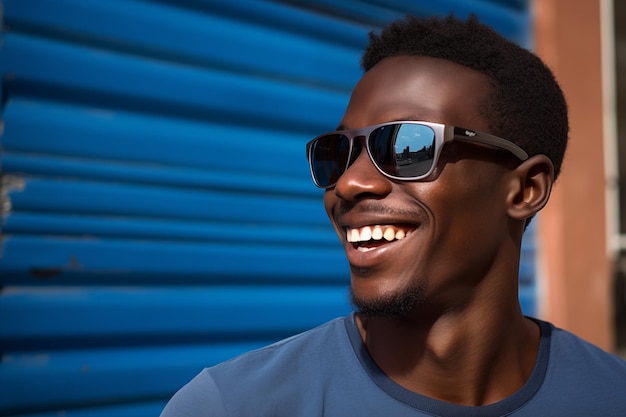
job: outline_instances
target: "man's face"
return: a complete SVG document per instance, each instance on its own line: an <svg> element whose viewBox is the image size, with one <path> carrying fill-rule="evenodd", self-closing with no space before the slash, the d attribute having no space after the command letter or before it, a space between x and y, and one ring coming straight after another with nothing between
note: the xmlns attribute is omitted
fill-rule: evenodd
<svg viewBox="0 0 626 417"><path fill-rule="evenodd" d="M474 291L488 274L498 274L502 256L497 256L506 239L510 240L506 207L506 182L511 169L497 160L497 154L483 146L456 141L446 145L432 177L422 181L394 181L384 176L375 168L364 148L334 187L327 190L324 199L326 211L345 249L351 272L351 288L355 305L365 313L377 315L401 315L410 313L416 305L440 311L453 309L470 301ZM344 129L354 129L397 120L417 120L443 123L489 133L488 125L478 108L488 95L488 79L482 74L445 60L413 56L398 56L385 59L365 74L355 88L341 125ZM394 237L391 242L386 239L348 242L346 235L367 239L367 228L376 233L382 232ZM363 138L355 138L356 143L364 144Z"/></svg>

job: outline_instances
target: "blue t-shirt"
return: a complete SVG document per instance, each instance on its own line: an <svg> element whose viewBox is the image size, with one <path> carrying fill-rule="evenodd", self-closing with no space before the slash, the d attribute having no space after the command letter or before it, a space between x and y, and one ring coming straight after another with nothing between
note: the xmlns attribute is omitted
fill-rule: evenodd
<svg viewBox="0 0 626 417"><path fill-rule="evenodd" d="M371 359L360 337L353 315L347 317L334 320L314 329L258 350L253 351L203 371L177 393L170 401L161 416L168 417L265 416L269 417L348 416L413 416L472 417L513 416L517 417L560 416L569 417L582 416L626 417L626 362L549 323L537 321L541 329L541 339L536 363L531 377L516 393L497 403L479 407L455 405L414 393L402 387L386 376Z"/></svg>

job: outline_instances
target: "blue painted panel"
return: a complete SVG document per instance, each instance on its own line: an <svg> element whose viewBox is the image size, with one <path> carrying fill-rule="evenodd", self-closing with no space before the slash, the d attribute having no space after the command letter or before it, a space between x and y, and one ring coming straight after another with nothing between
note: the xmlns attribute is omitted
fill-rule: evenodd
<svg viewBox="0 0 626 417"><path fill-rule="evenodd" d="M0 158L0 162L6 171L21 176L26 175L38 178L49 176L59 179L64 178L74 181L78 179L93 181L125 182L131 184L140 184L152 186L175 187L186 188L191 191L209 192L214 191L233 193L255 193L271 195L300 195L304 198L319 200L320 190L309 188L310 176L306 167L294 171L294 175L274 175L270 172L261 173L247 172L258 169L251 165L242 167L241 171L229 172L219 168L210 168L206 170L142 164L129 164L122 160L118 162L56 156L52 157L33 154L12 153L6 152ZM235 154L224 159L235 161L239 157ZM300 154L301 165L305 157ZM274 161L276 166L280 161Z"/></svg>
<svg viewBox="0 0 626 417"><path fill-rule="evenodd" d="M320 121L331 116L335 119L342 113L347 101L347 92L338 92L301 85L297 88L285 82L243 74L176 64L142 57L125 55L17 34L7 34L4 38L4 43L0 57L3 72L13 74L6 82L5 88L10 95L47 96L61 96L64 100L91 101L111 107L115 102L120 108L129 108L151 112L170 113L180 116L256 124L260 126L274 125L294 129L316 129Z"/></svg>
<svg viewBox="0 0 626 417"><path fill-rule="evenodd" d="M176 188L106 182L85 181L73 179L33 178L24 178L25 185L23 190L9 192L8 196L14 211L44 211L56 213L65 213L94 214L124 216L143 216L151 218L181 218L239 222L284 223L302 223L318 225L325 223L321 201L315 198L288 198L284 196L268 194L241 194L209 190Z"/></svg>
<svg viewBox="0 0 626 417"><path fill-rule="evenodd" d="M90 408L67 408L63 407L63 417L109 417L113 416L118 417L151 417L158 416L165 406L166 401L153 401L151 402L137 401L111 406L107 404L105 405L86 405ZM40 412L23 414L19 414L20 417L59 417L59 412L53 411L51 412ZM43 405L49 409L55 408L48 405Z"/></svg>
<svg viewBox="0 0 626 417"><path fill-rule="evenodd" d="M33 281L26 281L24 277L37 278L46 281L51 285L85 285L104 284L113 285L136 284L149 285L169 283L176 285L207 285L226 282L233 282L271 285L277 283L335 282L347 284L347 264L338 244L336 248L301 245L281 245L219 242L199 243L188 243L172 241L157 241L98 239L87 237L48 237L20 235L6 235L3 242L2 283L6 285L31 285Z"/></svg>
<svg viewBox="0 0 626 417"><path fill-rule="evenodd" d="M335 128L319 122L317 129L302 133L281 130L282 125L267 129L153 116L116 110L105 110L53 102L22 100L18 98L9 100L4 111L5 130L2 138L3 150L29 155L56 155L90 160L99 159L115 168L118 162L134 162L140 166L157 168L176 167L195 168L231 174L282 174L286 177L295 176L310 181L304 150L305 143L322 130ZM308 183L300 192L312 192Z"/></svg>
<svg viewBox="0 0 626 417"><path fill-rule="evenodd" d="M352 87L360 76L359 59L369 31L410 11L426 15L454 10L459 16L474 11L503 34L525 45L528 38L528 5L525 0L423 1L380 0L335 2L195 0L2 0L4 26L0 51L2 122L0 165L3 174L0 264L0 344L3 350L0 366L0 415L41 416L156 416L169 396L201 368L347 313L348 265L322 207L322 192L311 185L303 145L318 132L334 128L342 114ZM520 296L525 313L536 311L533 233L532 227L524 243Z"/></svg>
<svg viewBox="0 0 626 417"><path fill-rule="evenodd" d="M166 402L162 401L145 402L135 401L110 406L109 404L93 406L87 405L88 408L63 408L63 417L109 417L113 416L118 417L154 417L159 415L165 406ZM56 410L51 412L20 414L19 417L59 417L59 414Z"/></svg>
<svg viewBox="0 0 626 417"><path fill-rule="evenodd" d="M45 406L52 407L77 406L94 402L125 401L135 398L155 398L168 395L187 381L203 367L220 362L243 352L310 328L332 318L349 313L345 303L346 291L343 287L303 287L295 289L284 287L267 288L253 287L244 292L235 287L191 288L110 288L100 289L44 287L35 290L24 287L14 287L4 293L0 301L0 316L14 315L21 319L0 323L0 342L4 347L3 367L0 371L0 384L7 395L0 396L0 410L27 410ZM179 317L201 317L205 319L181 321ZM36 343L38 350L31 350Z"/></svg>
<svg viewBox="0 0 626 417"><path fill-rule="evenodd" d="M231 18L184 9L176 1L169 5L152 2L129 2L121 0L95 1L73 0L5 0L5 19L11 27L18 27L30 32L45 30L51 35L63 36L61 29L82 35L84 42L99 42L128 50L135 55L146 54L166 60L203 67L222 67L229 70L268 75L274 78L292 79L344 89L349 88L359 75L358 63L360 50L367 40L367 30L346 22L339 25L321 16L314 16L267 4L259 6L258 2L246 2L250 6L270 12L270 8L284 18L289 16L290 27L268 26L258 19L243 22L237 15ZM301 36L296 29L304 21L316 29ZM329 27L334 33L332 41L323 41L317 38ZM318 68L326 63L332 63L333 71L320 72ZM347 38L352 45L343 46L341 40ZM238 10L246 6L238 3Z"/></svg>
<svg viewBox="0 0 626 417"><path fill-rule="evenodd" d="M8 353L4 356L0 384L3 388L3 394L0 398L0 409L6 415L27 413L35 415L48 415L36 411L49 410L67 410L67 415L102 415L106 412L116 412L108 416L134 415L136 406L140 416L151 410L157 416L161 410L154 412L154 407L163 406L166 398L170 393L186 383L205 366L221 362L238 354L270 343L271 339L258 339L252 342L217 343L185 345L141 346L125 348L62 350L53 350L37 352ZM101 412L91 411L89 407L102 407ZM49 415L59 415L58 411Z"/></svg>
<svg viewBox="0 0 626 417"><path fill-rule="evenodd" d="M390 21L403 18L407 13L419 16L446 15L452 13L459 17L464 18L473 13L479 16L482 22L489 25L504 36L522 45L527 44L529 35L529 23L528 2L524 0L512 0L508 1L492 0L478 0L474 1L460 0L418 1L394 0L371 0L365 3L358 0L345 0L341 2L336 2L332 0L322 0L312 3L306 0L288 0L289 3L305 7L356 20L378 27Z"/></svg>
<svg viewBox="0 0 626 417"><path fill-rule="evenodd" d="M284 336L313 327L327 320L350 312L346 302L348 293L344 285L280 286L249 286L244 292L240 287L224 286L169 288L113 287L99 288L77 287L9 287L0 298L0 315L19 317L19 320L7 320L0 323L0 342L7 351L32 350L29 340L34 340L48 348L93 346L94 341L109 346L142 344L145 340L162 343L175 341L181 345L189 340L207 340L254 339L264 334ZM198 317L203 319L181 321L180 317Z"/></svg>
<svg viewBox="0 0 626 417"><path fill-rule="evenodd" d="M285 2L264 2L256 0L242 0L235 2L228 0L159 0L163 3L173 4L196 11L216 13L228 17L257 24L261 22L268 27L281 28L288 34L297 33L308 37L325 40L330 43L354 47L360 50L365 46L366 39L363 35L365 29L369 30L376 25L362 23L353 18L345 19L339 19L332 15L315 12L298 7L294 7Z"/></svg>
<svg viewBox="0 0 626 417"><path fill-rule="evenodd" d="M82 238L106 237L110 238L119 237L131 239L198 242L220 242L220 244L261 245L301 245L304 235L308 246L315 247L338 248L339 242L330 225L312 226L301 224L239 224L208 221L153 219L142 217L131 218L124 216L109 216L105 218L95 215L61 214L49 213L17 212L6 218L3 229L7 236L19 234L32 235L41 234L51 236L78 236Z"/></svg>

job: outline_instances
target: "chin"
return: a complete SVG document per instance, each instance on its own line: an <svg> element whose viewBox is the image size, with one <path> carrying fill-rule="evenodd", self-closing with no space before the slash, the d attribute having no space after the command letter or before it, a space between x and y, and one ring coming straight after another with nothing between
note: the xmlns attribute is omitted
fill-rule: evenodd
<svg viewBox="0 0 626 417"><path fill-rule="evenodd" d="M391 293L367 297L359 295L358 292L351 288L351 302L357 312L366 317L395 318L407 315L416 308L423 305L425 301L424 296L425 291L423 287L419 285L415 285L403 290Z"/></svg>

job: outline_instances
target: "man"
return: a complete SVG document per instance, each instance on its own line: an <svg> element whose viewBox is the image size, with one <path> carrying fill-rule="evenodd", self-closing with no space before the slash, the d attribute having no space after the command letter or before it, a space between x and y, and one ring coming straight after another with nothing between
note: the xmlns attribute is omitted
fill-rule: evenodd
<svg viewBox="0 0 626 417"><path fill-rule="evenodd" d="M454 19L408 19L397 22L371 38L361 62L366 72L355 88L337 132L321 135L306 145L314 183L325 189L324 206L344 247L350 267L352 300L357 313L203 371L171 399L162 416L626 416L626 363L547 323L522 316L517 294L521 239L528 222L546 203L564 155L568 131L567 110L563 95L550 71L531 53L509 42L472 18L465 22Z"/></svg>

